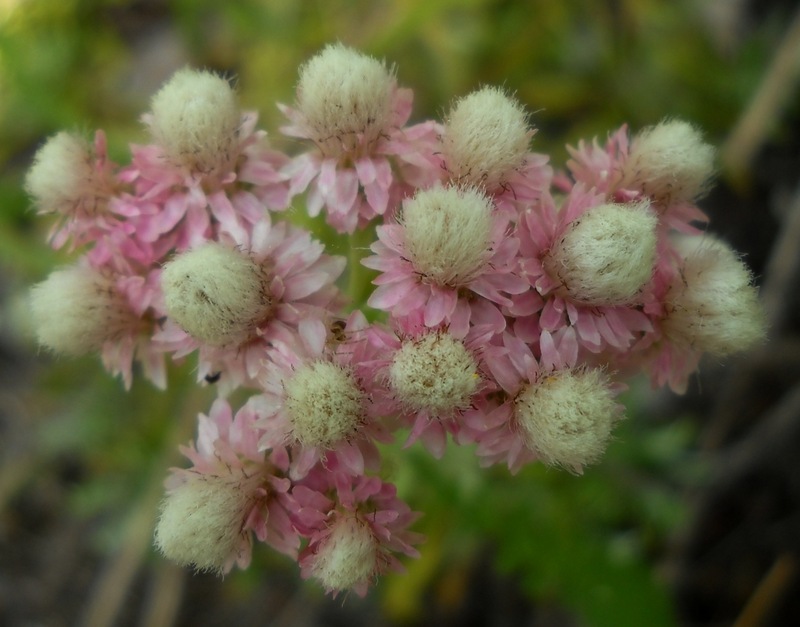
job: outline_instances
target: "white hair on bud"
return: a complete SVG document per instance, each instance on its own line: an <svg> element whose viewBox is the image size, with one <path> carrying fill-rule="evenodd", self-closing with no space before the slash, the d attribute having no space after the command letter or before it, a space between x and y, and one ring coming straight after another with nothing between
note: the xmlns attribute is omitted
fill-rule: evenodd
<svg viewBox="0 0 800 627"><path fill-rule="evenodd" d="M467 284L482 273L491 255L492 218L493 206L491 200L475 188L436 187L418 191L414 197L405 201L402 213L406 247L411 262L415 270L439 285L455 287Z"/></svg>
<svg viewBox="0 0 800 627"><path fill-rule="evenodd" d="M446 119L442 148L447 168L452 178L459 183L485 187L490 192L499 188L513 171L523 165L532 133L528 125L527 115L521 104L497 87L484 87L458 100Z"/></svg>
<svg viewBox="0 0 800 627"><path fill-rule="evenodd" d="M613 426L619 419L620 406L616 403L605 372L598 369L578 369L557 371L543 376L524 387L515 400L515 419L527 446L547 464L562 466L579 473L583 466L598 461L605 451Z"/></svg>
<svg viewBox="0 0 800 627"><path fill-rule="evenodd" d="M564 295L570 299L590 305L599 306L629 305L635 302L643 287L651 278L656 259L657 217L648 207L648 202L634 204L604 204L592 208L568 226L563 236L553 247L544 259L544 265L550 276L562 282Z"/></svg>
<svg viewBox="0 0 800 627"><path fill-rule="evenodd" d="M320 545L311 571L313 576L328 590L345 590L369 579L378 569L378 548L376 538L369 527L354 516L342 515L334 524L329 536Z"/></svg>
<svg viewBox="0 0 800 627"><path fill-rule="evenodd" d="M187 480L169 492L162 502L155 532L155 544L165 557L182 566L193 565L198 571L225 572L233 565L244 545L252 540L248 532L242 530L247 518L257 499L257 489L263 483L257 475L250 477L221 476L197 474L191 474Z"/></svg>
<svg viewBox="0 0 800 627"><path fill-rule="evenodd" d="M337 442L357 431L364 419L363 412L364 396L350 370L326 361L315 361L300 366L289 379L283 383L286 396L284 405L292 425L292 435L303 446L329 448Z"/></svg>
<svg viewBox="0 0 800 627"><path fill-rule="evenodd" d="M390 384L400 402L416 410L426 410L438 415L468 408L480 382L475 359L461 342L445 332L432 332L420 338L406 341L394 355L389 371Z"/></svg>
<svg viewBox="0 0 800 627"><path fill-rule="evenodd" d="M629 155L623 166L621 187L639 190L659 203L667 205L673 203L691 201L704 193L714 170L715 149L703 141L701 133L690 123L679 120L666 120L654 126L644 129L633 138Z"/></svg>
<svg viewBox="0 0 800 627"><path fill-rule="evenodd" d="M297 94L297 107L304 116L311 138L326 156L335 157L353 153L360 147L367 147L377 140L391 122L394 76L384 63L341 44L331 44L301 66Z"/></svg>
<svg viewBox="0 0 800 627"><path fill-rule="evenodd" d="M149 126L154 138L174 165L182 166L196 172L207 173L228 169L232 166L237 154L241 116L235 93L226 79L209 72L185 68L177 72L153 97L151 105L152 114L149 119Z"/></svg>
<svg viewBox="0 0 800 627"><path fill-rule="evenodd" d="M100 350L105 342L114 339L121 333L134 327L137 323L137 319L123 297L115 288L113 281L98 271L86 266L74 266L52 272L45 280L32 288L30 295L31 312L39 343L55 352L73 356L77 356Z"/></svg>
<svg viewBox="0 0 800 627"><path fill-rule="evenodd" d="M663 321L662 328L667 337L678 344L688 346L697 350L721 356L748 349L764 339L766 328L765 314L758 298L757 289L753 286L751 272L732 249L723 242L706 235L701 238L686 236L678 240L677 247L685 257L679 276L671 287L666 297L667 315Z"/></svg>
<svg viewBox="0 0 800 627"><path fill-rule="evenodd" d="M69 216L92 216L104 210L112 191L113 182L95 169L94 162L95 156L90 142L79 135L67 132L61 132L49 139L35 154L33 164L27 174L25 181L25 187L40 212L47 213L51 212Z"/></svg>
<svg viewBox="0 0 800 627"><path fill-rule="evenodd" d="M168 315L193 337L212 346L224 346L240 344L253 336L257 325L268 317L271 309L272 301L264 268L247 254L215 242L209 242L195 249L179 254L163 268L161 280Z"/></svg>

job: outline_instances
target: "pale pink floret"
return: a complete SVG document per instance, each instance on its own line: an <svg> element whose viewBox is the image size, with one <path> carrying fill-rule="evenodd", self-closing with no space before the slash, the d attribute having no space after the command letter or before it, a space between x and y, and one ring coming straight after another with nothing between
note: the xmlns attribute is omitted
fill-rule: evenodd
<svg viewBox="0 0 800 627"><path fill-rule="evenodd" d="M418 272L409 258L405 240L405 229L402 224L394 223L377 227L378 240L371 245L373 255L362 260L364 265L381 273L373 282L377 287L368 300L368 306L389 312L393 318L402 319L421 310L425 326L433 328L445 323L453 333L465 336L470 326L488 326L500 333L505 327L505 319L499 307L512 305L511 295L522 293L528 289L527 281L517 273L517 258L518 239L509 233L509 216L498 211L493 216L486 263L472 276L459 285L441 285Z"/></svg>
<svg viewBox="0 0 800 627"><path fill-rule="evenodd" d="M381 347L380 359L374 362L375 374L381 385L374 405L381 415L396 414L401 425L410 429L405 444L406 448L418 440L438 459L444 455L448 434L458 442L464 412L470 409L474 400L495 387L491 374L486 369L482 360L483 351L495 335L495 330L492 326L471 327L468 333L462 335L443 325L432 329L425 326L421 312L414 312L409 317L395 321L395 330L373 326L370 330L370 341ZM418 399L410 400L402 398L402 393L392 387L391 367L396 356L403 347L440 335L448 336L465 347L464 357L469 356L474 363L470 364L470 371L466 373L467 379L474 378L474 388L468 398L459 398L457 405L447 408L437 408L428 403L420 403ZM425 375L440 379L448 373L430 372ZM421 379L418 384L426 386L431 383ZM435 368L436 362L427 365Z"/></svg>
<svg viewBox="0 0 800 627"><path fill-rule="evenodd" d="M136 237L155 246L164 254L173 249L181 251L218 237L220 231L227 231L241 238L242 223L253 225L269 210L278 211L285 209L289 203L288 177L279 171L288 163L288 157L269 148L265 140L266 132L254 130L257 120L256 113L243 113L237 146L238 158L232 161L232 169L223 171L195 172L183 166L171 164L159 145L131 146L132 163L120 173L120 178L133 186L133 193L123 199L127 206L135 207L138 214L135 220Z"/></svg>
<svg viewBox="0 0 800 627"><path fill-rule="evenodd" d="M299 155L282 170L290 179L290 197L307 191L306 206L309 215L316 216L325 208L327 222L340 233L352 233L378 216L384 216L414 189L428 187L441 178L441 159L437 154L442 126L431 121L404 128L410 116L413 97L411 90L393 87L391 122L374 142L363 137L356 152L347 151L343 154L327 155L320 149ZM313 141L314 133L308 127L301 111L279 104L280 109L292 123L281 128L282 133L292 137Z"/></svg>
<svg viewBox="0 0 800 627"><path fill-rule="evenodd" d="M163 313L163 308L159 286L159 270L152 270L144 276L119 276L114 285L129 305L133 314L140 322L127 333L113 341L105 342L101 352L101 356L104 367L112 375L121 377L127 390L131 388L133 377L133 366L135 362L140 364L143 376L160 389L166 389L167 383L166 368L163 351L160 346L151 339L150 330L156 327L156 322Z"/></svg>
<svg viewBox="0 0 800 627"><path fill-rule="evenodd" d="M138 214L137 209L119 201L116 196L124 187L124 182L117 179L118 166L111 161L108 154L106 135L102 130L97 130L90 148L87 142L87 155L73 154L76 159L85 158L85 163L63 164L62 171L73 172L79 179L65 181L63 190L54 199L51 191L43 197L34 199L46 203L38 207L38 214L56 213L58 218L49 231L48 240L53 248L59 249L70 242L70 249L84 245L111 231L124 230L129 236L134 229L125 224L125 220ZM30 191L35 196L38 189L29 182ZM48 163L44 166L58 167L58 163ZM48 203L58 201L55 207Z"/></svg>
<svg viewBox="0 0 800 627"><path fill-rule="evenodd" d="M289 456L286 449L278 446L268 450L258 447L262 432L257 426L257 413L252 402L248 402L234 414L228 402L219 398L213 404L208 415L199 415L197 440L188 446L181 446L180 451L193 463L190 469L174 469L165 484L169 493L194 475L210 475L237 481L253 490L249 497L253 503L240 522L241 543L225 565L224 571L228 571L234 564L246 569L251 559L252 540L250 532L259 540L279 551L294 558L300 546L300 539L292 521L299 507L290 494L291 482L288 478Z"/></svg>
<svg viewBox="0 0 800 627"><path fill-rule="evenodd" d="M629 352L619 356L615 363L619 371L632 376L636 371L643 371L649 374L653 387L669 386L676 394L684 394L688 387L689 378L697 369L702 356L702 351L674 344L667 339L661 329L661 321L667 314L668 308L665 301L672 285L676 281L681 281L680 274L681 256L671 239L663 238L659 243L659 253L650 292L642 309L652 322L652 331L646 334L632 346Z"/></svg>
<svg viewBox="0 0 800 627"><path fill-rule="evenodd" d="M581 346L595 354L607 349L615 352L626 351L642 334L652 331L652 326L647 316L638 307L589 305L576 302L563 295L561 282L546 271L544 263L546 257L559 241L571 224L592 208L603 204L606 199L605 195L593 189L588 189L577 183L570 192L561 208L557 209L554 200L549 196L522 214L517 231L520 243L520 264L522 273L539 295L544 298L542 302L526 293L509 311L521 314L531 310L538 313L533 321L540 328L554 334L564 327L574 327Z"/></svg>
<svg viewBox="0 0 800 627"><path fill-rule="evenodd" d="M222 374L219 381L221 393L241 386L258 387L257 380L265 366L267 347L272 343L289 341L296 334L301 320L323 318L337 313L342 304L340 293L335 283L346 265L344 258L325 255L323 244L313 239L307 231L284 222L273 223L266 217L251 227L244 222L237 231L238 237L226 237L229 243L251 257L253 261L263 266L269 277L268 290L272 302L269 315L253 329L252 339L241 345L217 347L203 345L169 319L154 339L175 358L180 358L199 349L198 381Z"/></svg>
<svg viewBox="0 0 800 627"><path fill-rule="evenodd" d="M269 363L262 370L259 380L263 392L259 398L260 426L264 433L262 444L268 446L277 441L293 450L292 478L304 477L314 465L321 463L327 470L358 475L378 469L380 460L376 442L390 443L392 438L373 402L379 386L374 370L380 347L369 341L366 332L369 326L361 311L354 311L344 322L329 315L325 318L307 318L301 321L294 337L273 341L267 357ZM287 390L293 377L306 366L313 367L320 363L332 365L345 374L346 380L356 388L352 391L358 398L354 416L341 419L349 429L339 438L324 444L311 445L301 442L288 405L289 399ZM340 425L338 417L330 416L333 424Z"/></svg>
<svg viewBox="0 0 800 627"><path fill-rule="evenodd" d="M509 333L503 333L502 343L495 343L484 350L484 360L501 392L478 397L474 408L464 413L464 427L461 432L460 443L477 442L477 452L484 466L504 462L512 473L518 472L524 465L537 459L537 454L528 447L514 416L515 399L525 385L536 382L540 378L556 371L573 369L577 364L578 348L574 332L568 330L553 337L548 331L543 331L536 346L532 346ZM539 356L537 360L533 348Z"/></svg>
<svg viewBox="0 0 800 627"><path fill-rule="evenodd" d="M419 552L413 547L425 540L420 534L410 531L409 527L418 519L419 514L411 511L408 505L397 497L396 487L392 484L382 482L378 477L354 476L341 473L333 473L318 465L292 492L300 507L295 523L301 534L308 539L308 545L300 552L299 561L303 578L314 577L318 558L323 552L338 522L348 518L352 519L368 531L376 550L364 577L349 587L362 598L378 577L388 571L403 572L404 568L397 556L404 555L414 558L419 557ZM342 589L327 586L326 591L335 597Z"/></svg>
<svg viewBox="0 0 800 627"><path fill-rule="evenodd" d="M646 197L641 189L634 187L625 187L623 170L631 149L631 140L627 124L609 134L606 144L601 146L595 137L590 145L584 140L580 140L577 147L566 147L571 157L566 163L572 178L563 175L556 178L556 183L563 191L568 191L575 182L589 188L594 188L605 195L608 200L624 203L635 201ZM708 223L708 216L693 203L683 201L659 207L662 226L668 229L674 229L687 234L698 234L701 230L695 225Z"/></svg>
<svg viewBox="0 0 800 627"><path fill-rule="evenodd" d="M528 153L523 164L509 174L501 187L493 193L494 201L499 211L508 211L514 220L523 208L537 202L548 193L553 181L553 170L549 163L549 156L537 153Z"/></svg>

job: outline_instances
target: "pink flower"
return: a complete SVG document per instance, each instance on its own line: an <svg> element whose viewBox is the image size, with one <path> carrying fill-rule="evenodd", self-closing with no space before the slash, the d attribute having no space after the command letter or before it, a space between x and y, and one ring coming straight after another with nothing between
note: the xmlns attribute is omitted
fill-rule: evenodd
<svg viewBox="0 0 800 627"><path fill-rule="evenodd" d="M308 538L308 546L301 552L299 560L302 577L318 579L327 592L337 595L340 591L351 589L361 596L365 595L369 586L381 575L389 570L402 572L404 568L396 556L402 554L415 558L420 555L414 547L423 540L422 536L407 529L419 516L397 497L395 486L381 481L378 477L354 476L341 473L332 473L318 465L292 492L300 507L297 524L301 533Z"/></svg>
<svg viewBox="0 0 800 627"><path fill-rule="evenodd" d="M598 353L605 349L624 351L641 335L652 330L648 317L636 306L616 306L588 304L576 300L565 290L560 277L547 267L549 256L573 224L577 224L583 215L593 208L604 204L606 195L578 184L572 188L561 209L557 209L552 197L543 198L541 202L523 213L516 232L520 242L521 271L531 285L544 299L543 304L526 293L509 311L521 313L541 309L535 317L529 315L518 320L517 325L534 324L539 328L554 334L564 327L574 327L580 344L592 353Z"/></svg>
<svg viewBox="0 0 800 627"><path fill-rule="evenodd" d="M48 238L54 248L59 249L71 240L71 249L91 242L98 237L108 232L127 228L123 221L132 214L126 204L117 202L115 197L124 184L116 178L117 167L108 157L106 137L103 131L97 130L92 144L75 134L63 132L52 137L37 151L33 165L26 176L26 189L31 196L40 214L57 214L57 221L53 224Z"/></svg>
<svg viewBox="0 0 800 627"><path fill-rule="evenodd" d="M372 365L376 360L377 348L366 338L367 321L360 312L353 312L342 326L336 321L328 325L319 319L306 319L300 322L297 335L291 343L275 341L269 353L269 366L264 368L259 380L263 390L260 400L260 426L264 432L263 443L267 446L276 441L296 452L291 475L296 478L306 475L312 466L320 462L327 470L362 475L366 470L377 471L379 464L379 453L374 442L390 442L392 437L374 410L373 403L377 384Z"/></svg>
<svg viewBox="0 0 800 627"><path fill-rule="evenodd" d="M216 400L208 416L200 415L197 441L192 445L180 449L193 464L191 469L174 469L167 483L167 492L156 534L156 542L165 554L180 563L193 564L198 568L227 572L235 564L244 569L250 562L253 535L283 553L296 558L300 542L292 520L299 508L290 495L291 482L286 476L289 460L286 450L279 447L266 452L259 450L260 431L256 425L256 414L251 403L246 403L234 416L226 400Z"/></svg>
<svg viewBox="0 0 800 627"><path fill-rule="evenodd" d="M495 333L493 327L472 327L467 335L459 336L443 325L433 329L424 326L420 313L398 322L397 333L374 329L371 340L382 347L383 358L375 364L377 376L382 385L378 403L379 411L384 414L396 414L401 424L410 428L405 447L409 446L419 439L436 458L441 458L444 452L448 433L457 441L464 412L473 407L473 401L495 385L482 362L483 347L488 345Z"/></svg>
<svg viewBox="0 0 800 627"><path fill-rule="evenodd" d="M363 265L381 272L373 282L377 286L367 304L377 309L389 311L394 318L405 318L417 310L423 311L424 325L433 328L446 323L454 333L465 336L471 323L476 326L490 325L499 333L505 326L505 319L499 308L513 304L509 294L520 294L528 289L527 281L516 274L518 240L510 234L508 216L494 211L490 200L477 191L437 187L418 192L414 198L405 201L402 221L377 227L378 240L370 248L375 254L362 260Z"/></svg>
<svg viewBox="0 0 800 627"><path fill-rule="evenodd" d="M631 141L626 124L609 135L606 145L601 147L595 138L590 146L582 139L576 148L567 146L571 157L567 166L575 182L603 193L610 201L626 203L644 198L652 199L660 215L662 224L666 228L674 229L689 234L698 234L700 231L694 223L704 224L708 222L708 216L688 198L677 197L665 204L662 198L653 196L650 185L634 172L641 166L630 160L638 158L632 151L632 142L635 146L638 136ZM565 190L569 190L573 183L569 178L563 176L558 178L558 186ZM703 148L699 146L687 145L685 149ZM697 143L694 137L682 138Z"/></svg>
<svg viewBox="0 0 800 627"><path fill-rule="evenodd" d="M429 186L440 177L440 158L436 155L441 126L431 122L404 128L410 116L413 96L411 90L398 88L394 78L381 62L341 46L329 46L302 68L296 108L278 105L291 123L280 130L288 136L313 141L317 150L299 155L284 171L291 179L290 196L308 191L306 205L310 216L317 216L324 207L328 223L340 233L352 233L376 217L384 215L414 188ZM328 91L318 93L322 83Z"/></svg>
<svg viewBox="0 0 800 627"><path fill-rule="evenodd" d="M235 152L239 157L226 161L227 167L219 170L197 171L172 163L166 155L165 149L157 145L132 146L132 163L120 173L120 178L133 186L134 193L125 199L127 204L137 208L138 215L134 222L137 237L154 245L165 254L170 250L185 250L209 239L216 239L221 231L226 231L239 238L243 236L243 224L253 224L262 218L267 210L284 210L289 204L287 177L280 172L289 158L269 148L265 140L266 132L255 130L257 115L245 112L242 116ZM144 116L146 122L152 118Z"/></svg>
<svg viewBox="0 0 800 627"><path fill-rule="evenodd" d="M502 346L494 345L485 351L486 364L500 387L499 393L490 393L479 398L474 409L465 412L461 442L478 442L477 452L483 464L505 463L513 474L527 463L536 460L564 466L579 473L584 465L597 461L604 450L612 426L619 418L621 407L613 401L620 388L611 384L603 370L576 365L577 345L574 333L564 332L558 338L543 330L536 348L540 358L535 357L531 347L509 333L504 333Z"/></svg>
<svg viewBox="0 0 800 627"><path fill-rule="evenodd" d="M269 219L265 218L251 227L246 225L226 245L233 247L248 258L263 274L263 288L268 297L266 314L258 320L251 321L246 340L241 343L213 346L196 339L172 321L167 321L162 332L154 338L165 348L179 358L199 349L198 381L221 373L220 385L222 391L234 389L242 385L258 387L257 381L265 365L268 347L275 342L286 342L297 333L300 322L307 319L323 318L338 312L342 299L334 283L344 268L345 258L326 255L322 243L312 239L307 231L282 222L273 225Z"/></svg>

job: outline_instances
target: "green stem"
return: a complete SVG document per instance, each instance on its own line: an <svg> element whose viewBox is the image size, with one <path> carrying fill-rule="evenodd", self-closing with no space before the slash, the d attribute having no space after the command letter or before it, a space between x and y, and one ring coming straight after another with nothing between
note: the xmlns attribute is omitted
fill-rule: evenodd
<svg viewBox="0 0 800 627"><path fill-rule="evenodd" d="M366 303L370 290L370 283L373 277L374 273L361 264L361 260L370 253L369 245L375 240L375 229L372 224L363 229L356 231L348 237L348 271L347 292L354 308L362 308Z"/></svg>

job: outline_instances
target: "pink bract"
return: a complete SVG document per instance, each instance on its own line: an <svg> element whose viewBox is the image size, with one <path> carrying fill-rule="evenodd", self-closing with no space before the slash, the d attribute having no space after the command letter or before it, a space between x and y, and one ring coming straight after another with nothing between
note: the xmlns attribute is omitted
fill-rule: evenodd
<svg viewBox="0 0 800 627"><path fill-rule="evenodd" d="M268 354L269 366L263 369L259 380L263 393L259 396L260 427L263 432L261 447L268 447L276 443L290 447L293 453L292 478L302 478L314 465L321 464L330 471L361 475L366 471L375 471L379 469L380 455L375 442L389 443L392 439L373 403L379 389L373 366L380 348L367 340L366 332L368 324L362 313L355 311L333 334L330 330L332 319L308 318L299 323L298 332L290 342L276 341ZM292 437L291 421L285 407L285 384L302 365L321 361L332 363L350 373L363 396L362 419L355 432L333 444L328 448L303 446Z"/></svg>
<svg viewBox="0 0 800 627"><path fill-rule="evenodd" d="M302 577L307 578L311 576L318 552L330 536L335 521L340 517L348 516L355 517L371 531L378 548L378 557L375 570L370 576L353 587L353 591L360 596L364 596L370 586L378 576L390 570L401 572L405 570L396 555L402 554L415 558L420 555L414 546L424 540L420 534L411 531L407 528L419 517L419 513L412 512L407 504L398 498L395 486L381 481L378 477L354 476L341 473L332 473L317 465L294 490L293 494L300 506L300 514L297 520L299 530L308 540L308 544L299 557ZM336 596L340 590L330 589L326 591ZM333 490L337 496L335 501L328 496Z"/></svg>
<svg viewBox="0 0 800 627"><path fill-rule="evenodd" d="M518 275L516 255L519 241L509 232L508 215L498 212L493 215L490 255L481 272L465 284L452 286L435 284L415 269L406 247L403 224L395 223L377 227L378 240L371 245L372 255L362 260L362 264L381 273L373 282L377 287L369 298L367 304L376 309L388 311L393 318L403 319L418 311L422 312L425 326L433 328L446 323L452 332L464 337L471 326L490 326L498 333L504 329L506 321L499 307L513 305L511 295L524 293L529 287L527 281Z"/></svg>
<svg viewBox="0 0 800 627"><path fill-rule="evenodd" d="M288 342L298 333L298 327L302 320L328 317L337 314L343 302L335 282L344 269L345 258L325 255L323 245L312 238L307 231L284 222L273 223L266 217L253 225L241 224L234 237L225 239L231 244L248 253L256 263L262 264L270 275L269 292L274 301L269 317L257 326L254 336L250 341L238 346L215 347L203 345L171 321L166 322L163 329L154 339L167 351L179 358L199 349L198 380L221 374L220 389L223 393L241 386L258 387L257 380L265 365L268 347L273 343Z"/></svg>
<svg viewBox="0 0 800 627"><path fill-rule="evenodd" d="M555 202L549 195L536 205L526 210L521 216L517 231L520 243L520 265L522 274L544 301L531 300L531 295L523 295L523 301L517 301L510 311L521 313L526 309L538 311L531 321L540 328L554 334L564 327L574 327L581 346L593 354L606 350L621 352L626 350L639 338L653 329L647 316L636 306L607 306L587 305L571 300L560 294L561 283L546 272L543 262L544 258L562 237L570 224L592 208L606 202L606 196L594 189L589 189L579 183L572 188L560 209L556 207ZM524 325L525 315L517 322Z"/></svg>
<svg viewBox="0 0 800 627"><path fill-rule="evenodd" d="M207 415L199 415L198 436L195 443L181 447L181 451L193 464L191 469L173 469L166 483L167 490L175 489L192 474L248 479L258 476L263 477L254 490L252 508L245 516L241 524L242 539L237 551L226 566L226 570L230 569L235 561L239 567L244 568L249 564L251 552L251 538L247 531L252 531L257 539L292 557L296 557L301 542L292 521L299 507L290 494L291 482L286 476L289 464L288 452L280 447L264 452L257 447L260 433L256 425L257 416L251 403L247 403L234 415L229 404L218 398Z"/></svg>
<svg viewBox="0 0 800 627"><path fill-rule="evenodd" d="M318 149L295 157L282 171L290 178L290 197L308 191L306 200L307 212L313 217L325 209L327 222L340 233L352 233L378 216L384 216L414 189L429 186L441 178L441 159L437 156L442 125L430 122L404 128L410 116L413 97L411 90L393 87L393 114L389 126L376 141L367 143L364 138L356 154L348 152L344 155L327 156ZM279 104L280 109L292 123L281 128L284 135L312 141L312 134L301 111Z"/></svg>

